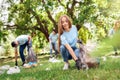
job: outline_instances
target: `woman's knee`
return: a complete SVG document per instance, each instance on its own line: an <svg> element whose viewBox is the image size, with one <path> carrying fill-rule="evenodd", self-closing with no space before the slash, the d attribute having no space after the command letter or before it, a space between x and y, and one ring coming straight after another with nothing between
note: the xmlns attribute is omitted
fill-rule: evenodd
<svg viewBox="0 0 120 80"><path fill-rule="evenodd" d="M60 51L63 52L66 50L65 46L63 45L60 46Z"/></svg>
<svg viewBox="0 0 120 80"><path fill-rule="evenodd" d="M79 57L80 55L80 51L81 50L77 49L74 51L76 56Z"/></svg>

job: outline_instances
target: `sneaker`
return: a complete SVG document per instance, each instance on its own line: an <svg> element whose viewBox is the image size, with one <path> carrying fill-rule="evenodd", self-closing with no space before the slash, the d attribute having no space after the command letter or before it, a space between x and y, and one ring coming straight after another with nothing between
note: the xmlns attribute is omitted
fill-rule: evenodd
<svg viewBox="0 0 120 80"><path fill-rule="evenodd" d="M53 58L53 56L51 54L49 58Z"/></svg>
<svg viewBox="0 0 120 80"><path fill-rule="evenodd" d="M54 62L52 61L56 58L53 57L51 58L49 58L49 62Z"/></svg>
<svg viewBox="0 0 120 80"><path fill-rule="evenodd" d="M31 68L31 65L25 63L23 66L25 68Z"/></svg>
<svg viewBox="0 0 120 80"><path fill-rule="evenodd" d="M59 56L56 54L55 57L56 58Z"/></svg>
<svg viewBox="0 0 120 80"><path fill-rule="evenodd" d="M25 62L23 62L21 66L24 66Z"/></svg>
<svg viewBox="0 0 120 80"><path fill-rule="evenodd" d="M67 63L65 63L63 69L64 70L68 70L69 66L69 64Z"/></svg>
<svg viewBox="0 0 120 80"><path fill-rule="evenodd" d="M76 64L75 64L78 70L80 70L82 68L82 64L80 59L78 59L77 61L76 59Z"/></svg>

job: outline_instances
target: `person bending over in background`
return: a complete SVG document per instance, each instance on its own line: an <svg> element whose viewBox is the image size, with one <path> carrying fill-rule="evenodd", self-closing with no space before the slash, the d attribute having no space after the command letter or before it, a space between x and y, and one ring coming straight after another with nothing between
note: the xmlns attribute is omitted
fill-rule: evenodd
<svg viewBox="0 0 120 80"><path fill-rule="evenodd" d="M11 46L15 48L15 65L17 66L18 65L17 60L18 53L17 48L19 45L19 52L22 62L22 67L25 63L25 58L24 53L23 53L26 46L27 46L29 52L29 47L30 49L32 47L32 43L31 36L27 35L22 35L18 36L12 43L11 41Z"/></svg>

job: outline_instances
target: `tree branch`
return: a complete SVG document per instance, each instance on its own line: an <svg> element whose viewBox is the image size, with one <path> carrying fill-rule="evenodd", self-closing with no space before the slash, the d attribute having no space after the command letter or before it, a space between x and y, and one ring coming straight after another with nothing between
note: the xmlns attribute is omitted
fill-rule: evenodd
<svg viewBox="0 0 120 80"><path fill-rule="evenodd" d="M48 18L52 21L55 27L57 28L57 23L56 22L51 15L50 11L48 10L46 10L47 14L48 14Z"/></svg>
<svg viewBox="0 0 120 80"><path fill-rule="evenodd" d="M47 14L49 19L51 20L52 23L52 22L57 32L57 24L56 21L53 18L50 12L48 9L45 9L46 12ZM45 6L45 3L44 0L42 1L43 2L43 4ZM49 30L46 28L47 31ZM47 27L47 26L46 27Z"/></svg>
<svg viewBox="0 0 120 80"><path fill-rule="evenodd" d="M70 15L72 19L74 19L73 16L74 11L73 13L74 9L74 7L76 3L79 3L75 0L73 0L72 3L72 5L70 9L69 6L69 1L67 4L67 13Z"/></svg>
<svg viewBox="0 0 120 80"><path fill-rule="evenodd" d="M48 36L49 36L48 32L47 31L48 31L48 27L45 27L46 25L43 25L42 21L40 20L39 16L31 8L30 11L35 17L36 18L38 25L40 25L40 28L38 28L36 27L36 29L39 29L42 33L44 33L45 36L46 36L46 38L49 41ZM46 24L46 23L45 23ZM46 31L47 30L47 31Z"/></svg>
<svg viewBox="0 0 120 80"><path fill-rule="evenodd" d="M61 5L65 7L65 5L61 3L61 0L58 0L58 1L60 4Z"/></svg>
<svg viewBox="0 0 120 80"><path fill-rule="evenodd" d="M6 26L6 29L15 29L20 25L14 24L16 25L12 25L7 24L3 26Z"/></svg>

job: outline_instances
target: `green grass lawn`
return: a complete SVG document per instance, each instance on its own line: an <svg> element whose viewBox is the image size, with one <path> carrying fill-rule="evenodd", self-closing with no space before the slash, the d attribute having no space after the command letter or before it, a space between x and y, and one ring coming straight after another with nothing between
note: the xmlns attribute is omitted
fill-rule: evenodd
<svg viewBox="0 0 120 80"><path fill-rule="evenodd" d="M0 75L0 80L120 80L120 58L113 58L107 57L107 60L105 61L102 60L102 58L100 58L100 65L99 67L95 69L83 70L78 70L75 68L75 64L73 60L70 61L70 69L65 71L62 70L63 64L62 59L60 58L58 59L62 61L58 63L54 63L48 62L48 56L46 55L41 55L39 59L39 62L37 67L33 67L29 69L26 69L22 67L20 67L21 71L20 73L14 74L9 74L9 75L5 73ZM10 61L11 62L5 62L7 63L0 64L1 65L9 64L10 66L14 66L14 62ZM46 70L46 68L48 68L51 70ZM21 64L19 61L19 65Z"/></svg>

